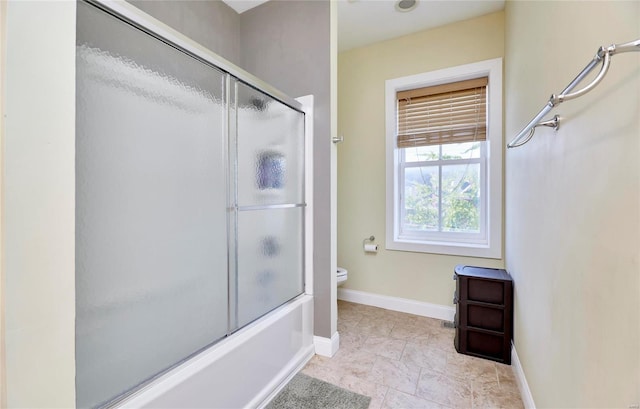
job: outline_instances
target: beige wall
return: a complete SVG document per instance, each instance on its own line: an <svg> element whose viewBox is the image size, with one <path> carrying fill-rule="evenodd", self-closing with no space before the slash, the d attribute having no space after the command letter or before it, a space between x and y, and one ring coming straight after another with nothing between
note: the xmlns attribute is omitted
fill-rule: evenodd
<svg viewBox="0 0 640 409"><path fill-rule="evenodd" d="M6 65L3 170L3 229L5 289L5 327L7 406L12 407L73 407L75 403L75 246L75 156L75 2L12 2L6 4Z"/></svg>
<svg viewBox="0 0 640 409"><path fill-rule="evenodd" d="M349 278L343 288L451 306L454 287L452 278L454 265L463 264L491 267L503 267L503 260L483 259L385 250L385 119L384 104L385 80L495 58L502 57L504 52L504 12L498 12L477 18L339 53L338 74L338 133L344 135L345 141L338 147L338 265L349 270ZM374 235L379 246L378 254L364 254L362 247L363 238Z"/></svg>
<svg viewBox="0 0 640 409"><path fill-rule="evenodd" d="M4 89L5 67L6 61L5 57L6 51L6 2L0 2L0 232L2 231L3 225L3 207L4 197L1 187L3 184L3 178L4 134ZM5 284L4 263L4 253L3 234L0 233L0 407L6 407L5 344L5 299L4 288Z"/></svg>
<svg viewBox="0 0 640 409"><path fill-rule="evenodd" d="M639 402L640 374L640 303L640 159L640 53L614 55L608 75L594 91L576 100L566 102L555 110L564 118L559 131L540 129L529 144L506 152L506 265L515 280L515 344L537 407L631 407ZM592 58L598 46L640 39L640 2L519 2L508 2L506 7L505 108L506 135L510 139L541 109L552 92L560 92Z"/></svg>

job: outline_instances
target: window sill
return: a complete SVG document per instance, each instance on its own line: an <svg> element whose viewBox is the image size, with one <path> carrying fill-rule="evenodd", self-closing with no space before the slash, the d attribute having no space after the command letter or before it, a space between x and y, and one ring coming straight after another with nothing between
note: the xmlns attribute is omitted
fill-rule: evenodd
<svg viewBox="0 0 640 409"><path fill-rule="evenodd" d="M489 245L482 245L466 243L442 242L428 242L401 240L388 240L386 246L387 250L438 254L471 257L498 259L502 259L501 248L493 248Z"/></svg>

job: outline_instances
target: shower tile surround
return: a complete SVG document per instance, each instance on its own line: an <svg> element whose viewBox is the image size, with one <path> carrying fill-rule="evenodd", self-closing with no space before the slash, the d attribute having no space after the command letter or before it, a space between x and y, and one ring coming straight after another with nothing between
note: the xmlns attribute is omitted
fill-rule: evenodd
<svg viewBox="0 0 640 409"><path fill-rule="evenodd" d="M301 371L306 374L372 398L370 408L524 408L511 366L456 353L453 345L454 329L442 327L442 321L434 319L338 300L338 331L340 335L340 348L334 357L329 358L316 355Z"/></svg>

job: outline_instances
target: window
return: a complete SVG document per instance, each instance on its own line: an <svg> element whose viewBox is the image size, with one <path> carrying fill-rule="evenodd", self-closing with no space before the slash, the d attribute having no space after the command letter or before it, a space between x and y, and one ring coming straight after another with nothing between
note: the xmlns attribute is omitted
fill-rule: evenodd
<svg viewBox="0 0 640 409"><path fill-rule="evenodd" d="M502 97L501 58L386 81L387 158L387 249L492 258L502 258Z"/></svg>

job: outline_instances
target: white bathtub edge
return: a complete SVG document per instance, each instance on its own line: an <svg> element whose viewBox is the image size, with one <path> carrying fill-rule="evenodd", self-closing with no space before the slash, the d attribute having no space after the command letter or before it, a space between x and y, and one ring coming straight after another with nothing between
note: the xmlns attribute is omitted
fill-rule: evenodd
<svg viewBox="0 0 640 409"><path fill-rule="evenodd" d="M277 395L288 383L311 359L315 355L313 345L311 345L299 353L297 357L292 360L289 365L284 368L274 379L272 382L265 386L265 387L246 407L262 409L277 396Z"/></svg>
<svg viewBox="0 0 640 409"><path fill-rule="evenodd" d="M307 316L307 320L312 319L313 296L307 295L300 296L232 335L159 377L117 404L119 408L133 408L154 407L163 401L164 397L174 389L190 381L215 364L228 354L232 354L246 343L261 335L275 323L301 308L302 317ZM271 395L272 389L277 387L289 376L295 375L296 369L300 369L313 355L314 347L312 340L312 324L303 329L311 333L305 335L309 340L308 345L301 348L278 373L273 379L258 391L250 401L252 405L242 405L248 407L255 407Z"/></svg>

